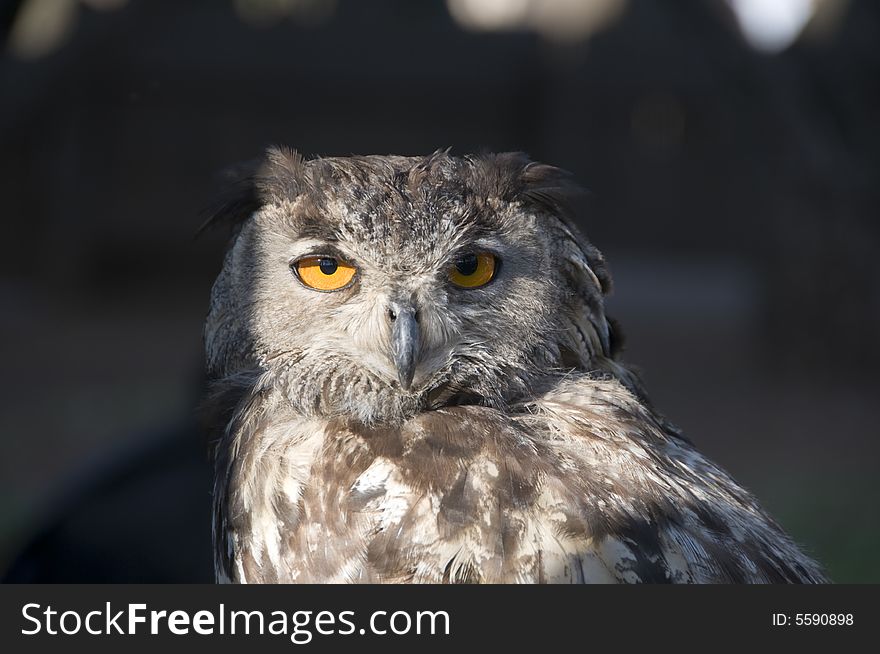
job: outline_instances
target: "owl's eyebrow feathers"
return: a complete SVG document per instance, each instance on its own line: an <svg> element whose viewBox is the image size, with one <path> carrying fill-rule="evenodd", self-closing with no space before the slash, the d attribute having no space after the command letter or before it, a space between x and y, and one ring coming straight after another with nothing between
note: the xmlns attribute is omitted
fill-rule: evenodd
<svg viewBox="0 0 880 654"><path fill-rule="evenodd" d="M316 240L307 246L300 245L296 249L296 253L290 258L290 263L307 256L322 256L334 258L353 263L351 255L347 254L333 244L322 242Z"/></svg>
<svg viewBox="0 0 880 654"><path fill-rule="evenodd" d="M312 211L305 211L293 221L293 226L298 237L304 239L311 239L328 243L336 243L340 240L336 229L327 219L322 216L317 215Z"/></svg>

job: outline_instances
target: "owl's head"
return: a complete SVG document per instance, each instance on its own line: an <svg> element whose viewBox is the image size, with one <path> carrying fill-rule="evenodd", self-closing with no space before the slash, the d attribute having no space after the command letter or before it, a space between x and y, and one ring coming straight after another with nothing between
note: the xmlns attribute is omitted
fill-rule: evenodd
<svg viewBox="0 0 880 654"><path fill-rule="evenodd" d="M601 255L577 231L569 218L566 200L573 190L566 173L516 153L455 157L441 151L426 157L374 156L305 160L294 151L273 148L245 184L243 194L228 204L218 217L234 219L235 233L214 289L205 332L208 372L213 379L252 375L278 390L303 414L353 419L368 424L395 422L442 405L468 403L502 406L528 398L550 379L575 369L588 370L604 367L611 357L609 330L602 303L611 283Z"/></svg>

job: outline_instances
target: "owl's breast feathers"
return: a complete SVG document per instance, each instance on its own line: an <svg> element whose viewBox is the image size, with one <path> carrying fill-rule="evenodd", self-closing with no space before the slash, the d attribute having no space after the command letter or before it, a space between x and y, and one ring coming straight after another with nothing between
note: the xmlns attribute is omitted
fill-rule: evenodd
<svg viewBox="0 0 880 654"><path fill-rule="evenodd" d="M280 411L270 398L245 402L218 447L215 498L216 559L219 579L240 582L750 582L821 582L825 577L758 505L753 497L724 472L663 426L662 422L618 382L584 377L567 380L537 400L506 412L479 406L448 407L419 414L401 426L371 429L342 421L308 419Z"/></svg>

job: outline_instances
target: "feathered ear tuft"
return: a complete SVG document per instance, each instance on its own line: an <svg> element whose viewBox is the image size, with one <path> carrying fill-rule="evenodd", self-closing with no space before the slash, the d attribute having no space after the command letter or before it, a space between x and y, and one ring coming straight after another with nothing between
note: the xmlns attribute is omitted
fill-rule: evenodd
<svg viewBox="0 0 880 654"><path fill-rule="evenodd" d="M264 204L279 203L295 200L303 191L306 185L306 170L303 157L295 150L282 146L276 146L268 149L265 158L255 173L254 183L258 196Z"/></svg>
<svg viewBox="0 0 880 654"><path fill-rule="evenodd" d="M221 180L226 188L219 200L206 211L207 217L199 229L199 233L216 226L228 225L235 231L255 212L265 205L293 200L305 189L306 173L303 157L297 151L281 146L268 148L265 157L230 166L221 173Z"/></svg>
<svg viewBox="0 0 880 654"><path fill-rule="evenodd" d="M568 217L572 214L571 201L584 194L584 190L574 182L572 175L563 169L532 161L524 152L505 152L503 153L486 153L465 158L472 164L478 186L477 191L489 197L496 197L505 201L519 201L544 211Z"/></svg>
<svg viewBox="0 0 880 654"><path fill-rule="evenodd" d="M568 171L552 166L535 162L529 162L521 171L521 182L523 186L521 197L524 202L531 204L570 220L573 215L572 201L585 194L585 190L575 182L572 176Z"/></svg>

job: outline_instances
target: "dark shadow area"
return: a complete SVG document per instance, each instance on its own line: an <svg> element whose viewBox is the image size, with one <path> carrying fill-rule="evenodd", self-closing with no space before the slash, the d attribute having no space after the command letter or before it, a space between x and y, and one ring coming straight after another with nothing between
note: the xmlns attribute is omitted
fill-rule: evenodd
<svg viewBox="0 0 880 654"><path fill-rule="evenodd" d="M122 581L134 583L211 583L214 579L211 546L210 496L211 472L198 428L194 425L165 434L150 435L148 445L95 470L73 489L68 497L58 500L56 507L8 572L4 581L14 583L112 583Z"/></svg>
<svg viewBox="0 0 880 654"><path fill-rule="evenodd" d="M6 247L0 263L0 342L4 343L0 432L0 576L9 581L211 581L209 465L195 417L201 367L201 327L226 240L221 230L194 236L222 185L222 170L280 142L309 155L368 153L424 154L448 145L458 154L481 149L526 151L532 158L569 169L590 192L579 212L582 229L607 257L616 287L608 307L627 335L626 359L642 369L652 401L700 447L748 487L837 581L880 582L880 516L877 367L880 362L880 228L880 5L869 1L823 0L790 44L763 51L745 38L730 4L722 0L651 2L590 0L577 15L487 15L479 9L506 3L327 0L154 2L141 0L0 1L4 47L0 64L0 190Z"/></svg>

